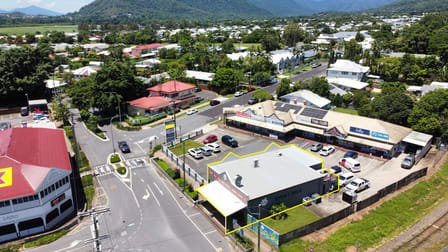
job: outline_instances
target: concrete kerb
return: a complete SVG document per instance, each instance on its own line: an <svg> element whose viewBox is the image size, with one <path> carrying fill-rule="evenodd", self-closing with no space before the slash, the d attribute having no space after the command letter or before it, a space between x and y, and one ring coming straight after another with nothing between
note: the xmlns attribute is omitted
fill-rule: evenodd
<svg viewBox="0 0 448 252"><path fill-rule="evenodd" d="M103 139L98 136L89 130L83 121L81 122L82 124L89 133L90 134L95 137L104 142L110 141L110 140L104 132L103 133L106 138L107 139Z"/></svg>

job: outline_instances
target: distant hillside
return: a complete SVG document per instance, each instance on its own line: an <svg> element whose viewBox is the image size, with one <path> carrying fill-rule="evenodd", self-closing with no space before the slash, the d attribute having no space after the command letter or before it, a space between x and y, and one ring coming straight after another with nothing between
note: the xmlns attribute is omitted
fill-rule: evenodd
<svg viewBox="0 0 448 252"><path fill-rule="evenodd" d="M2 10L0 10L0 13L8 13L8 11Z"/></svg>
<svg viewBox="0 0 448 252"><path fill-rule="evenodd" d="M95 0L95 1L83 7L77 13L69 14L81 20L105 20L123 17L152 19L165 20L172 19L176 20L183 19L198 19L202 20L211 19L255 18L260 17L269 17L273 14L250 3L245 0Z"/></svg>
<svg viewBox="0 0 448 252"><path fill-rule="evenodd" d="M315 11L299 3L294 0L280 0L282 1L276 0L247 0L251 3L259 7L268 11L277 16L295 16L308 15L314 13Z"/></svg>
<svg viewBox="0 0 448 252"><path fill-rule="evenodd" d="M448 10L448 0L398 0L392 3L378 8L369 10L369 13L385 14L398 13L418 13L427 12L444 11Z"/></svg>
<svg viewBox="0 0 448 252"><path fill-rule="evenodd" d="M294 0L298 3L310 9L314 10L314 12L331 11L357 11L367 9L374 8L385 5L391 3L396 0Z"/></svg>
<svg viewBox="0 0 448 252"><path fill-rule="evenodd" d="M23 8L17 8L11 11L12 12L19 12L28 15L36 15L53 16L59 16L64 14L58 13L47 9L41 8L33 5Z"/></svg>

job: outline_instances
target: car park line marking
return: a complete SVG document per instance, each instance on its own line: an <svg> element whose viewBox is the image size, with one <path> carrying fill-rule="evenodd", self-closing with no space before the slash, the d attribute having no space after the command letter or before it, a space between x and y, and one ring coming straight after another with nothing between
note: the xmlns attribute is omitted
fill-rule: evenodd
<svg viewBox="0 0 448 252"><path fill-rule="evenodd" d="M159 174L153 170L157 175L156 175L165 187L166 188L168 192L176 203L179 208L182 212L190 221L203 236L210 244L214 249L216 251L218 251L218 249L211 241L201 230L195 222L187 215L185 210L182 208L180 204L174 196L172 192L169 190L168 186L164 183L163 182Z"/></svg>
<svg viewBox="0 0 448 252"><path fill-rule="evenodd" d="M217 232L216 229L205 233L203 234L208 235L212 233Z"/></svg>
<svg viewBox="0 0 448 252"><path fill-rule="evenodd" d="M161 190L155 182L153 182L153 183L160 193L162 195L164 195L163 191Z"/></svg>
<svg viewBox="0 0 448 252"><path fill-rule="evenodd" d="M281 146L275 142L271 142L264 150L244 155L239 155L230 151L222 160L214 162L207 164L207 182L203 185L195 189L205 199L217 210L225 217L225 235L227 235L247 227L254 224L261 222L267 219L280 214L296 208L300 206L314 201L323 197L334 193L340 191L339 180L339 176L336 174L324 168L324 159L321 157L312 153L309 151L298 146L294 144L289 144ZM220 211L214 204L210 202L206 196L201 193L198 189L202 188L204 186L208 185L209 181L209 165L218 164L223 162L231 155L237 158L247 157L265 152L269 149L272 145L274 145L281 149L282 148L290 147L291 146L299 149L322 160L322 165L321 169L325 170L328 173L332 174L337 177L338 181L338 185L336 190L330 192L325 194L318 197L289 208L275 214L266 217L246 225L230 231L231 232L227 232L227 216Z"/></svg>
<svg viewBox="0 0 448 252"><path fill-rule="evenodd" d="M191 217L196 216L200 214L198 211L197 213L195 213L188 216Z"/></svg>
<svg viewBox="0 0 448 252"><path fill-rule="evenodd" d="M154 196L154 198L156 202L159 206L160 207L161 206L160 203L157 198L155 194L152 190L148 184L147 183L147 187L149 190Z"/></svg>

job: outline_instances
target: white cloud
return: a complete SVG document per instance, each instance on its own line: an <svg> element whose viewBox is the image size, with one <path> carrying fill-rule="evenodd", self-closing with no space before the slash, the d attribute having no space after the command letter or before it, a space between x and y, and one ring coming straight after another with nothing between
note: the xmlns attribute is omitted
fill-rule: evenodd
<svg viewBox="0 0 448 252"><path fill-rule="evenodd" d="M18 5L23 6L34 5L39 4L43 1L41 0L16 0Z"/></svg>
<svg viewBox="0 0 448 252"><path fill-rule="evenodd" d="M45 5L46 8L52 8L56 5L56 1L52 1L54 2L50 2L46 4Z"/></svg>

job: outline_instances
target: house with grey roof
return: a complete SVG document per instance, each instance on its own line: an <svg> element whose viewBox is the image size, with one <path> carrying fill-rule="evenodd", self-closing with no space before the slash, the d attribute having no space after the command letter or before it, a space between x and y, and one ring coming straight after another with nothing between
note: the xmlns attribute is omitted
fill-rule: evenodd
<svg viewBox="0 0 448 252"><path fill-rule="evenodd" d="M329 109L330 107L331 102L328 98L322 97L316 94L309 90L299 90L295 92L290 93L280 97L281 101L286 103L299 104L312 107L323 109Z"/></svg>

